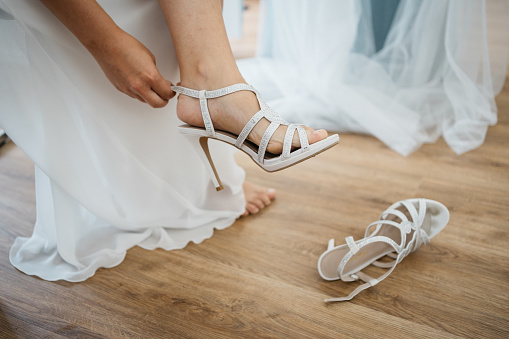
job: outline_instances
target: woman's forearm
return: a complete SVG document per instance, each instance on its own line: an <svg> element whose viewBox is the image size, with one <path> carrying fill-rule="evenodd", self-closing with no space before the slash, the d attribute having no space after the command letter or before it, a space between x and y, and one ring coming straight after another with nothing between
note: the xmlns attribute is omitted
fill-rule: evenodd
<svg viewBox="0 0 509 339"><path fill-rule="evenodd" d="M164 107L175 94L171 88L171 83L162 76L156 66L154 56L145 46L132 36L120 29L111 18L95 0L40 0L78 39L88 50L95 59L110 82L120 91L143 102L147 103L153 107Z"/></svg>
<svg viewBox="0 0 509 339"><path fill-rule="evenodd" d="M40 2L48 8L79 40L90 52L102 47L110 41L117 34L122 31L120 29L111 18L95 0L40 0Z"/></svg>

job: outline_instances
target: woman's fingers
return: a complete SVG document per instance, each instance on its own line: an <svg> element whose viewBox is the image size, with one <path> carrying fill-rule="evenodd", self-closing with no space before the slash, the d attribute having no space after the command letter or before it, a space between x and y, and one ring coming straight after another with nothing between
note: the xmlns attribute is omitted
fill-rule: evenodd
<svg viewBox="0 0 509 339"><path fill-rule="evenodd" d="M155 92L151 89L151 88L147 87L143 89L134 90L135 94L139 96L148 104L152 107L157 108L161 108L167 105L168 101L168 100L163 99Z"/></svg>
<svg viewBox="0 0 509 339"><path fill-rule="evenodd" d="M152 76L144 76L139 79L129 86L131 91L134 95L142 98L144 102L155 108L161 108L167 105L168 102L175 94L171 89L172 84L165 79L155 70L156 75Z"/></svg>
<svg viewBox="0 0 509 339"><path fill-rule="evenodd" d="M143 103L146 103L146 101L140 96L136 94L132 95L132 97Z"/></svg>
<svg viewBox="0 0 509 339"><path fill-rule="evenodd" d="M161 108L167 105L168 101L175 96L176 93L171 89L172 84L161 76L156 69L155 75L149 76L138 86L133 86L132 88L133 92L143 98L146 103L155 108Z"/></svg>
<svg viewBox="0 0 509 339"><path fill-rule="evenodd" d="M134 93L127 90L123 90L119 88L116 88L120 91L124 93L130 97L138 100L143 103L145 103L145 102L139 95Z"/></svg>
<svg viewBox="0 0 509 339"><path fill-rule="evenodd" d="M163 77L159 74L156 78L157 79L152 80L151 89L160 97L164 100L169 100L174 97L176 93L171 89L172 83L168 81Z"/></svg>

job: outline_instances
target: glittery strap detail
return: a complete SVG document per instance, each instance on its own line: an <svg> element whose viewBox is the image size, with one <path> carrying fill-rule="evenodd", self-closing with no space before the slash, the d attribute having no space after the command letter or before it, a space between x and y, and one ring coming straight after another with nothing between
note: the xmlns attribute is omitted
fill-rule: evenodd
<svg viewBox="0 0 509 339"><path fill-rule="evenodd" d="M374 279L368 276L368 275L361 272L358 272L358 277L355 278L359 278L367 283L363 284L359 286L347 296L345 297L326 299L323 301L327 302L346 301L350 300L362 291L370 287L374 286L384 279L391 273L394 268L394 267L381 277L377 279Z"/></svg>
<svg viewBox="0 0 509 339"><path fill-rule="evenodd" d="M421 198L419 201L419 211L417 211L415 207L411 202L407 201L402 201L402 203L410 213L412 220L412 225L422 225L423 222L425 217L426 205L425 201ZM415 229L415 226L412 228Z"/></svg>
<svg viewBox="0 0 509 339"><path fill-rule="evenodd" d="M255 126L264 116L264 111L260 110L252 117L244 127L242 131L239 135L234 145L238 148L240 148L248 136L249 134Z"/></svg>
<svg viewBox="0 0 509 339"><path fill-rule="evenodd" d="M362 248L371 243L378 242L384 242L390 244L399 254L403 249L391 239L387 237L383 236L377 236L368 238L361 241L356 244L356 249L355 253L351 250L344 256L338 268L338 275L342 281L353 281L357 279L342 274L345 267L348 262L354 255L356 253Z"/></svg>
<svg viewBox="0 0 509 339"><path fill-rule="evenodd" d="M203 90L199 92L199 94L200 106L204 123L208 136L215 137L215 133L208 108L207 101L205 97L205 90Z"/></svg>
<svg viewBox="0 0 509 339"><path fill-rule="evenodd" d="M207 92L207 99L215 98L227 95L238 91L245 90L257 93L257 91L251 86L247 84L239 83L240 84L235 84L218 90L208 91Z"/></svg>
<svg viewBox="0 0 509 339"><path fill-rule="evenodd" d="M229 94L233 93L238 91L245 90L253 92L257 94L257 91L251 86L247 84L239 83L240 84L235 84L218 90L206 91L205 96L208 99L220 97ZM183 94L190 97L199 98L199 91L180 86L171 86L172 90L178 93Z"/></svg>
<svg viewBox="0 0 509 339"><path fill-rule="evenodd" d="M309 144L306 132L302 126L298 125L297 128L298 133L300 140L301 145L301 149L306 152L309 148Z"/></svg>
<svg viewBox="0 0 509 339"><path fill-rule="evenodd" d="M195 98L199 98L199 93L200 91L187 88L180 86L171 86L171 88L174 92L185 95L191 97Z"/></svg>
<svg viewBox="0 0 509 339"><path fill-rule="evenodd" d="M265 107L262 108L262 109L265 113L265 118L267 119L271 122L276 122L283 125L290 125L290 123L285 120L278 115L273 109L267 106ZM263 103L263 99L260 98L259 101L262 105Z"/></svg>
<svg viewBox="0 0 509 339"><path fill-rule="evenodd" d="M258 162L263 165L263 162L266 150L270 139L276 130L280 125L280 123L276 122L272 122L266 130L261 140L258 152Z"/></svg>
<svg viewBox="0 0 509 339"><path fill-rule="evenodd" d="M346 237L346 242L352 253L352 254L356 254L359 250L359 248L355 242L354 241L352 236Z"/></svg>
<svg viewBox="0 0 509 339"><path fill-rule="evenodd" d="M281 157L281 159L286 159L290 157L291 148L293 139L294 133L297 128L297 124L290 124L287 129L284 139L283 149Z"/></svg>

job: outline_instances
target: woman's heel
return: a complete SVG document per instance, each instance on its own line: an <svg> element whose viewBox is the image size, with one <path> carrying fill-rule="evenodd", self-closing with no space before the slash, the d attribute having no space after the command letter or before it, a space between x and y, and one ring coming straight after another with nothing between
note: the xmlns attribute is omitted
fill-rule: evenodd
<svg viewBox="0 0 509 339"><path fill-rule="evenodd" d="M224 188L221 183L219 176L216 170L209 150L208 141L209 138L197 135L189 134L183 134L184 138L185 136L189 142L193 147L203 162L211 178L216 189L216 191L220 191Z"/></svg>

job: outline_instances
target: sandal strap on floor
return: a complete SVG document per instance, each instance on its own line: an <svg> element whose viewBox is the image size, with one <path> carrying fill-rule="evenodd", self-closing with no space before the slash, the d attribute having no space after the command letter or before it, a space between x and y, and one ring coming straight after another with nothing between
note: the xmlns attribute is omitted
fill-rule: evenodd
<svg viewBox="0 0 509 339"><path fill-rule="evenodd" d="M358 279L354 280L362 279L365 283L359 286L354 290L346 297L341 297L325 299L324 302L329 302L346 301L350 300L362 291L376 285L387 277L394 269L396 265L393 265L388 271L378 278L372 278L366 274L360 271L351 275Z"/></svg>
<svg viewBox="0 0 509 339"><path fill-rule="evenodd" d="M400 211L390 208L383 213L380 220L369 225L366 234L368 234L371 227L376 225L377 231L384 224L400 228L402 240L400 245L393 240L385 236L368 236L363 240L359 242L355 242L351 236L346 238L346 242L350 250L342 259L338 268L338 275L342 281L354 281L360 279L366 282L359 286L346 297L325 299L325 302L345 301L350 300L359 293L385 279L406 256L415 251L421 246L429 243L429 236L421 227L425 219L426 203L424 199L419 199L419 211L410 202L402 201L401 203L409 211L412 221L411 221ZM376 261L372 263L375 266L390 269L378 278L374 279L360 271L347 275L342 275L346 265L359 250L367 245L376 242L382 242L390 244L395 250L397 257L394 252L388 254L388 256L396 260L389 262L382 262ZM401 219L400 223L384 219L390 214L396 215ZM411 240L405 245L406 234L414 230ZM390 206L396 208L401 205L396 205Z"/></svg>
<svg viewBox="0 0 509 339"><path fill-rule="evenodd" d="M383 236L376 236L369 238L365 239L358 243L354 242L352 237L347 237L347 243L351 250L343 257L338 267L338 275L342 281L355 281L356 279L351 277L351 275L344 275L343 272L346 265L355 254L362 248L372 243L379 242L383 242L388 244L392 246L399 254L403 252L403 248L390 238Z"/></svg>

